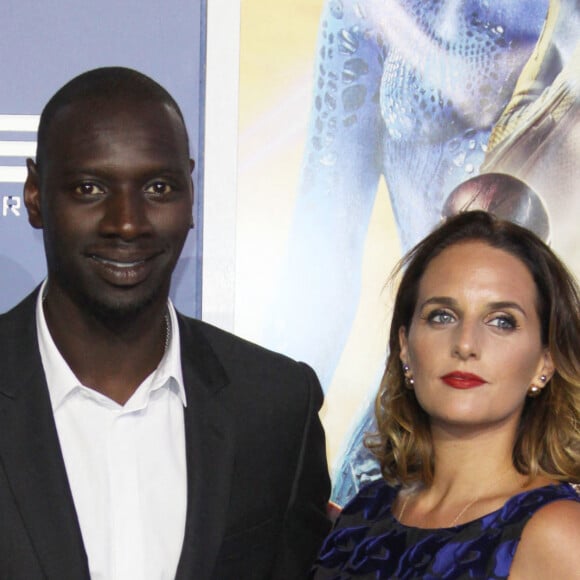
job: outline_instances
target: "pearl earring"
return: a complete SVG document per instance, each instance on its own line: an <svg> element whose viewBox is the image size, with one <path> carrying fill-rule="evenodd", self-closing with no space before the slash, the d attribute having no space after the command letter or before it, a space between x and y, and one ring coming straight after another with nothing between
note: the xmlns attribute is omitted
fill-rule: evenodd
<svg viewBox="0 0 580 580"><path fill-rule="evenodd" d="M405 385L409 388L413 388L415 382L410 371L410 367L408 364L404 363L403 362L402 367L405 376L404 381L405 379Z"/></svg>

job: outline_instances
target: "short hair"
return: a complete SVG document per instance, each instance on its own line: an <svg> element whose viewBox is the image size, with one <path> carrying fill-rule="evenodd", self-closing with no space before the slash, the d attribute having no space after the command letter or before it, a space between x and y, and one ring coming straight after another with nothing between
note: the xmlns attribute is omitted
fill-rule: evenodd
<svg viewBox="0 0 580 580"><path fill-rule="evenodd" d="M186 125L183 115L176 101L167 90L151 78L140 72L130 68L114 66L116 67L103 67L87 71L75 77L59 89L49 100L41 113L37 136L37 146L36 163L40 171L47 153L46 149L48 134L51 124L58 112L68 105L79 102L91 100L109 100L130 99L137 102L150 101L165 105L176 112L183 125L186 142L189 151L189 143Z"/></svg>
<svg viewBox="0 0 580 580"><path fill-rule="evenodd" d="M461 213L450 218L413 248L399 263L393 275L402 275L394 303L389 342L389 352L385 370L375 404L377 432L367 437L366 444L379 460L384 478L391 484L431 483L434 471L432 442L428 415L420 406L413 391L405 387L405 379L400 360L399 328L409 329L418 298L418 290L423 275L431 261L445 249L460 243L478 241L511 254L522 262L531 274L537 290L537 306L542 344L550 350L555 366L555 373L537 398L526 398L512 453L513 463L518 471L531 477L541 474L557 480L580 481L580 361L578 353L580 342L580 298L578 286L573 276L549 247L532 232L509 221L500 219L487 212L479 210Z"/></svg>

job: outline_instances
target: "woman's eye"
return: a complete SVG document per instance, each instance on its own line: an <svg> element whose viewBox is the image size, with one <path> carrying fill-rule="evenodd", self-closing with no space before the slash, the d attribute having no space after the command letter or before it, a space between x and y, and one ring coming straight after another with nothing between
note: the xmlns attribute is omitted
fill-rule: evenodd
<svg viewBox="0 0 580 580"><path fill-rule="evenodd" d="M75 192L83 196L92 196L101 194L105 191L102 188L94 183L86 182L88 183L83 183L75 187Z"/></svg>
<svg viewBox="0 0 580 580"><path fill-rule="evenodd" d="M444 310L435 310L430 313L427 317L428 322L435 324L448 324L454 321L456 319L451 312Z"/></svg>
<svg viewBox="0 0 580 580"><path fill-rule="evenodd" d="M497 315L490 319L488 322L489 325L494 326L500 329L505 329L509 330L513 329L517 327L516 321L513 316L507 315Z"/></svg>
<svg viewBox="0 0 580 580"><path fill-rule="evenodd" d="M147 193L151 193L157 195L164 195L170 193L173 189L171 185L166 182L162 181L157 181L147 186L146 191Z"/></svg>

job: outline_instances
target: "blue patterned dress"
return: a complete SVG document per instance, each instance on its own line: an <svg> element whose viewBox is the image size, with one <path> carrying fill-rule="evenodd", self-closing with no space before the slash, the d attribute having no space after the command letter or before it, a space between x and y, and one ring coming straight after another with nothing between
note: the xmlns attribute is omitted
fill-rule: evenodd
<svg viewBox="0 0 580 580"><path fill-rule="evenodd" d="M497 580L508 578L512 561L525 524L538 509L547 504L560 499L580 500L574 488L567 484L551 485L518 494L507 501L503 507L481 518L449 528L439 529L423 529L401 525L390 510L399 490L380 480L367 486L345 507L333 530L324 543L310 578L314 580L378 579L423 580L448 579L452 580L475 579Z"/></svg>

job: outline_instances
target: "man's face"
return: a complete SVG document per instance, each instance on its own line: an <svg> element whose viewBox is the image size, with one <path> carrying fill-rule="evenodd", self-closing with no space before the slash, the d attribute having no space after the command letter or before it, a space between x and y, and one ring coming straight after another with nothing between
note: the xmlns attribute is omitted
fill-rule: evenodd
<svg viewBox="0 0 580 580"><path fill-rule="evenodd" d="M117 318L137 313L147 305L167 298L171 275L191 225L193 189L190 175L193 164L189 159L186 132L176 112L163 104L121 99L112 102L98 99L71 104L60 110L51 123L47 136L43 166L38 169L29 161L29 176L24 190L31 225L43 229L49 277L48 294L57 289L79 307L91 309L95 314Z"/></svg>

